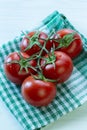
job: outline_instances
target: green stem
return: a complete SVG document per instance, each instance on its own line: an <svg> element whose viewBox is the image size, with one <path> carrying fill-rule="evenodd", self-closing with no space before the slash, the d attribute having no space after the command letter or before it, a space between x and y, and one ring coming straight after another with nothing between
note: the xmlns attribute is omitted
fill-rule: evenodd
<svg viewBox="0 0 87 130"><path fill-rule="evenodd" d="M46 46L47 42L54 33L54 30L52 30L46 39L41 38L39 39L44 40L44 44L42 48L39 53L38 57L38 61L37 62L38 68L41 73L42 76L43 74L43 73L40 63L41 58L42 60L42 54L44 50L47 52L48 55L48 52L46 48ZM39 74L39 73L38 72L38 74Z"/></svg>

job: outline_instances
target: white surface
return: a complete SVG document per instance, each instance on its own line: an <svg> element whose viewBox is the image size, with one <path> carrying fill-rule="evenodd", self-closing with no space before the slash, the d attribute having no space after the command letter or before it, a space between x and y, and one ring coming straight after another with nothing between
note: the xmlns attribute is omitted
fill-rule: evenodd
<svg viewBox="0 0 87 130"><path fill-rule="evenodd" d="M16 36L20 34L21 31L30 29L33 25L45 18L45 16L49 15L51 13L55 10L57 10L62 13L66 15L69 20L74 24L77 29L87 36L87 0L71 0L73 1L67 0L60 0L62 1L56 0L13 0L0 0L0 45L3 43L7 42L7 41L12 39ZM46 127L44 130L87 130L87 104L86 102L83 106L74 111L59 119L59 120L52 124ZM0 130L23 130L23 129L17 121L9 111L1 100L0 101Z"/></svg>

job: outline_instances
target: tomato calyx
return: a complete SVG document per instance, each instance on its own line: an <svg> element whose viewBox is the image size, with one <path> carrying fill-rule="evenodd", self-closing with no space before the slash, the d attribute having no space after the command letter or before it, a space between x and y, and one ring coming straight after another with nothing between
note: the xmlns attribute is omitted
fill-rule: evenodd
<svg viewBox="0 0 87 130"><path fill-rule="evenodd" d="M57 33L56 38L53 39L53 41L57 42L59 44L57 48L55 49L58 49L64 47L68 47L73 41L77 39L78 38L73 37L76 35L76 32L72 32L72 33L67 34L62 37L62 39Z"/></svg>
<svg viewBox="0 0 87 130"><path fill-rule="evenodd" d="M37 70L32 66L29 64L29 61L31 61L30 58L26 58L26 59L22 56L20 52L19 51L20 61L19 59L18 63L20 66L20 68L19 73L23 73L22 70L25 70L25 73L28 73L29 72L28 68L30 68L34 70L35 71Z"/></svg>
<svg viewBox="0 0 87 130"><path fill-rule="evenodd" d="M9 62L5 62L5 64L15 64L13 63L18 64L19 64L20 68L19 70L19 74L29 73L28 67L29 68L35 71L36 73L37 69L36 71L35 67L34 67L28 62L32 60L31 59L30 57L28 58L23 57L22 54L23 53L17 52L19 56L19 60L13 60ZM23 72L23 70L24 70L24 71Z"/></svg>
<svg viewBox="0 0 87 130"><path fill-rule="evenodd" d="M43 58L45 62L43 65L44 66L46 66L48 64L53 64L55 68L56 55L55 57L54 50L52 50L52 52L48 54L48 56L47 57L43 57Z"/></svg>
<svg viewBox="0 0 87 130"><path fill-rule="evenodd" d="M24 52L29 51L27 50L32 49L33 46L38 46L39 48L39 50L38 51L43 48L43 50L47 53L48 53L48 49L47 51L46 46L44 49L43 47L45 43L47 43L49 39L50 41L50 39L55 33L55 29L52 29L52 30L48 36L46 33L45 33L38 30L35 30L35 31L28 34L27 34L23 32L22 32L24 36L25 34L24 40L27 39L27 42L28 44L26 48L22 50ZM43 35L44 33L44 37ZM42 43L42 44L41 45L41 43Z"/></svg>
<svg viewBox="0 0 87 130"><path fill-rule="evenodd" d="M29 35L25 35L25 39L26 38L30 41L28 43L30 44L23 50L24 52L28 50L29 49L31 49L34 45L38 45L41 49L42 47L42 46L39 41L40 40L46 41L46 39L40 38L39 37L39 36L41 32L40 31L36 31L33 35L33 36L30 37Z"/></svg>

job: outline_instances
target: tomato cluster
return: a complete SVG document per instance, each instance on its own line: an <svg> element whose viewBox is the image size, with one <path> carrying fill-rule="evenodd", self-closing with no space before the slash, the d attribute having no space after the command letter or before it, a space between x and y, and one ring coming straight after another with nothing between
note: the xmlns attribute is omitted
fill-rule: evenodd
<svg viewBox="0 0 87 130"><path fill-rule="evenodd" d="M36 31L30 32L24 36L20 44L20 51L18 52L14 52L8 55L5 60L4 65L4 70L7 77L10 81L21 86L21 92L25 100L29 103L34 106L45 106L47 105L55 98L57 89L56 90L56 85L60 83L62 83L68 80L72 73L73 69L73 58L77 57L80 53L82 49L82 42L81 38L79 34L73 30L69 29L62 29L55 33L51 32L49 36L45 33L40 31Z"/></svg>

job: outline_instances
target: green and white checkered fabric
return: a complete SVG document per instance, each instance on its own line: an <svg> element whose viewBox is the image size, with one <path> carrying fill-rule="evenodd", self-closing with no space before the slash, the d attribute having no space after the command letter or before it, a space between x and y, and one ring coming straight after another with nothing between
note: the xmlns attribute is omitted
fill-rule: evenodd
<svg viewBox="0 0 87 130"><path fill-rule="evenodd" d="M24 130L35 130L40 128L58 119L62 116L82 105L86 100L87 102L87 52L86 54L87 48L87 39L81 34L83 41L83 48L84 48L82 52L77 58L73 60L74 66L73 74L72 75L68 81L64 83L57 86L57 95L53 102L46 107L37 108L30 105L25 102L21 95L20 89L21 88L16 86L7 79L4 73L3 68L3 63L6 56L11 52L19 50L19 46L20 42L21 41L23 36L16 37L13 41L9 41L8 43L2 45L2 46L0 49L0 66L1 64L0 71L0 96L1 98L12 113L20 123L23 126ZM42 30L48 33L54 28L56 31L63 28L68 28L75 29L67 19L66 17L56 11L54 11L54 12L43 20L40 25L36 27L37 29Z"/></svg>

